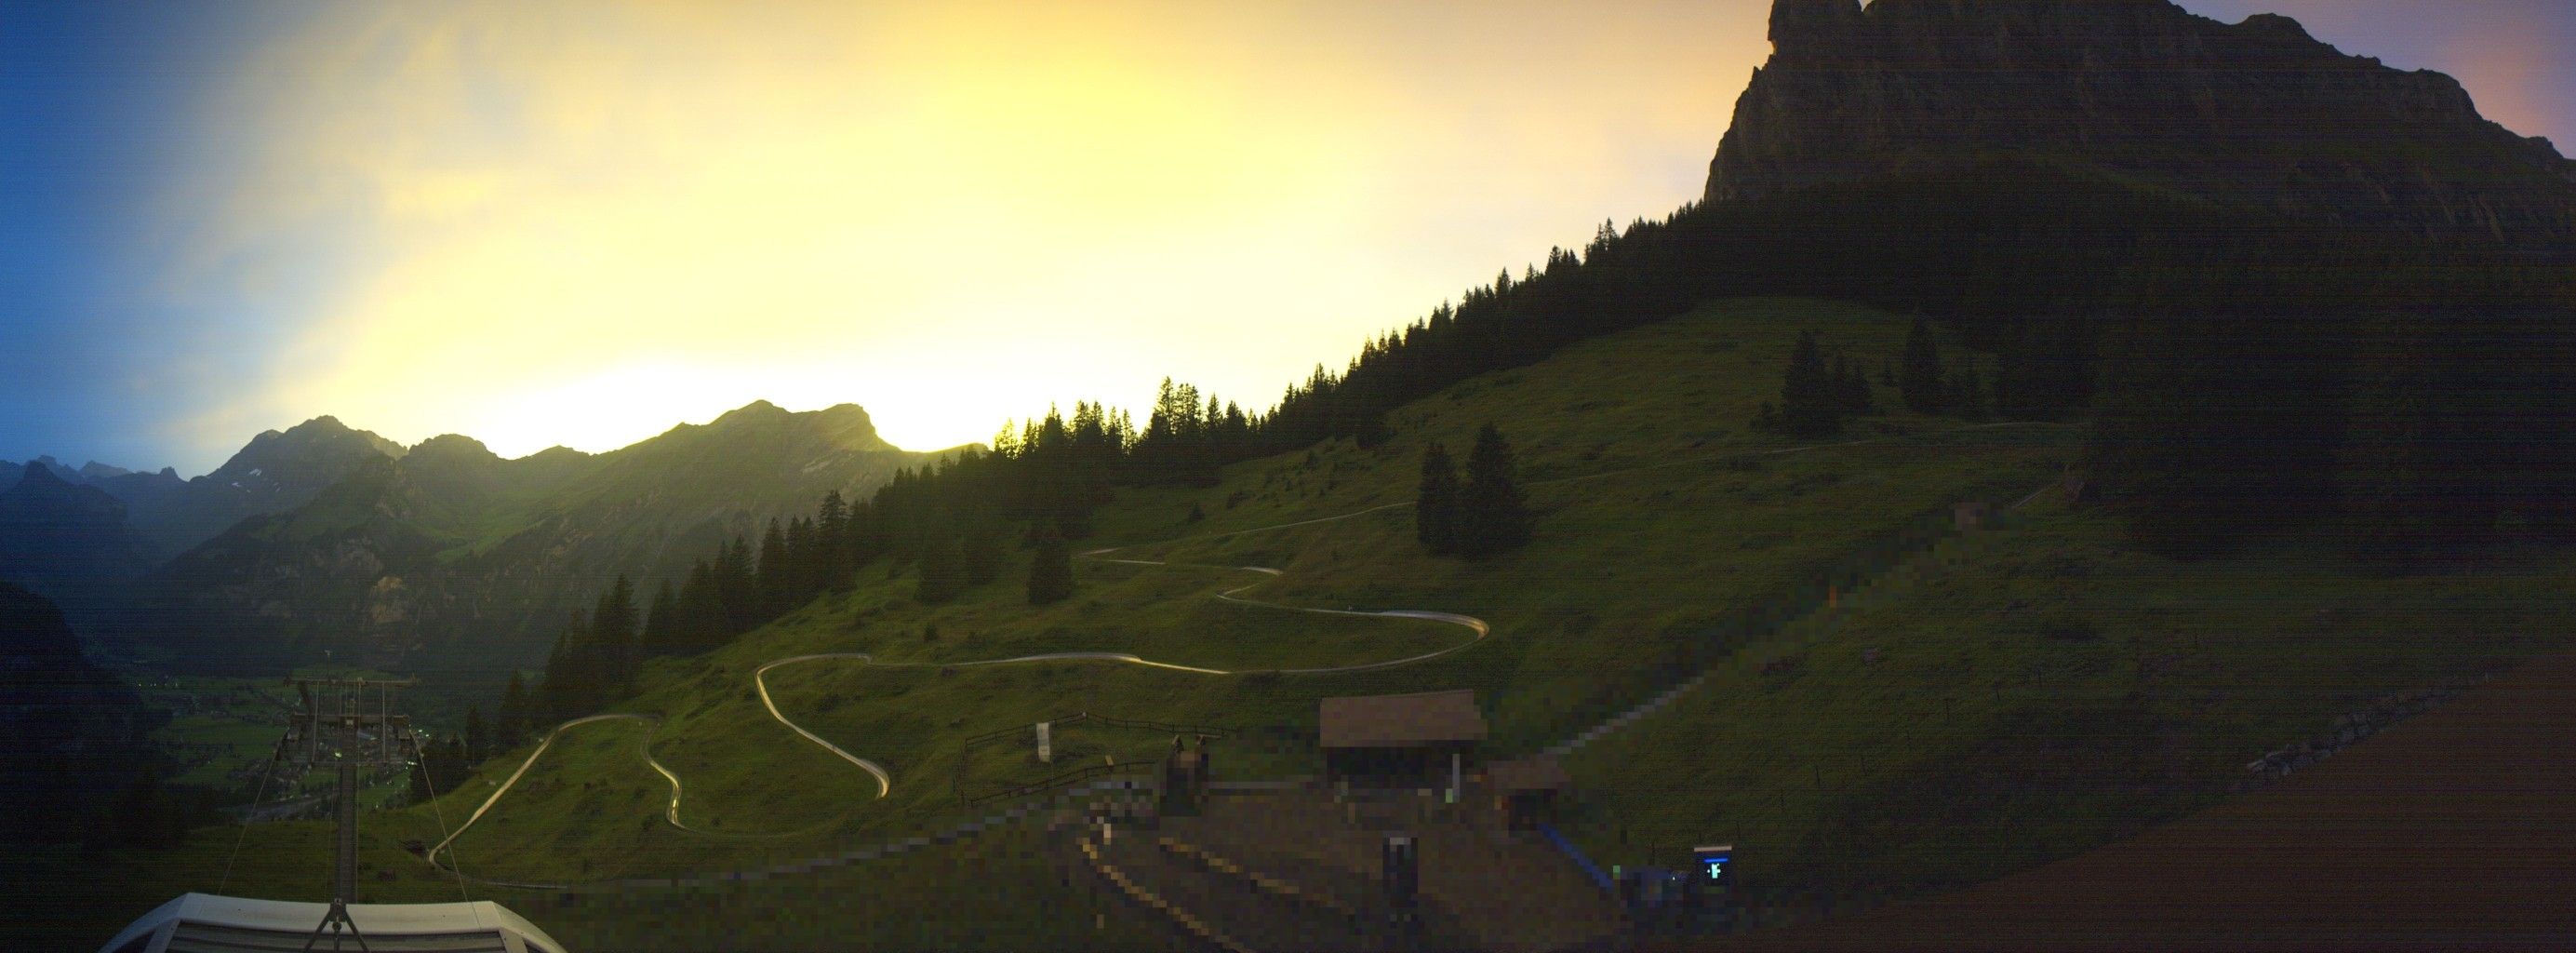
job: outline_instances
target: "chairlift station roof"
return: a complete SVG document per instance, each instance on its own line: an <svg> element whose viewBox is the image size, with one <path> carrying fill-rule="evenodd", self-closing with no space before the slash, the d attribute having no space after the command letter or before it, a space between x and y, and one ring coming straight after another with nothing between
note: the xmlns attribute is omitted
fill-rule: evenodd
<svg viewBox="0 0 2576 953"><path fill-rule="evenodd" d="M1473 689L1390 695L1326 698L1321 701L1319 739L1322 748L1401 748L1484 741L1488 728L1476 705Z"/></svg>
<svg viewBox="0 0 2576 953"><path fill-rule="evenodd" d="M102 947L100 953L165 953L303 951L330 909L330 904L230 897L190 892L172 900L135 921ZM413 953L564 953L565 948L524 918L491 901L420 904L350 904L345 907L367 950ZM332 935L325 933L310 947L315 950L334 949ZM338 949L360 950L357 939L341 933Z"/></svg>

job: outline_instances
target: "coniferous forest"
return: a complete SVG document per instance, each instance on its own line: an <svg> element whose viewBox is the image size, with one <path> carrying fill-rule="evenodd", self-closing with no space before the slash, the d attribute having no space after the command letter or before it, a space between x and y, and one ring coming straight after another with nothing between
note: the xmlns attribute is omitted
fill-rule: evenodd
<svg viewBox="0 0 2576 953"><path fill-rule="evenodd" d="M1794 294L1859 301L1919 315L1899 368L1880 368L1912 409L1972 420L2094 416L2088 478L2144 546L2177 557L2211 556L2262 534L2326 529L2391 570L2429 559L2470 558L2514 534L2560 539L2576 529L2576 369L2570 270L2525 251L2302 223L2267 212L2157 194L2057 169L2019 166L1980 174L1901 179L1684 208L1663 220L1601 225L1592 244L1496 279L1363 346L1338 372L1320 366L1263 413L1166 379L1140 430L1125 411L1086 401L1002 431L992 446L898 475L865 502L826 497L814 513L725 546L643 604L624 581L566 623L537 696L557 716L595 710L651 655L702 653L884 560L916 567L920 600L935 603L996 580L1004 548L1085 538L1091 511L1119 485L1212 485L1221 466L1341 438L1369 447L1386 435L1386 411L1473 376L1529 364L1571 343L1660 320L1713 298ZM1867 373L1808 338L1785 369L1780 403L1754 426L1804 438L1838 432L1843 417L1869 410ZM1490 554L1526 536L1525 515L1478 529L1478 461L1509 453L1480 439L1464 481L1443 481L1426 459L1420 541L1433 553ZM1030 582L1031 601L1051 601L1070 591L1069 573ZM1935 327L1966 345L1943 351ZM530 724L525 713L503 712L504 725Z"/></svg>

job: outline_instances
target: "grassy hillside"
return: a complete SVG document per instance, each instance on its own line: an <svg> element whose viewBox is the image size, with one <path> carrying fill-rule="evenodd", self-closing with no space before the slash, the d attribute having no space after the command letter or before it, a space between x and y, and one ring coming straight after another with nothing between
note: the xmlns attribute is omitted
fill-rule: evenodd
<svg viewBox="0 0 2576 953"><path fill-rule="evenodd" d="M2543 570L2415 580L2369 579L2319 556L2283 552L2188 568L2126 551L2103 518L2040 500L1988 531L1956 538L1948 511L1961 499L2011 504L2055 484L2080 431L2056 424L1973 425L1891 411L1811 446L1751 432L1745 423L1776 390L1793 340L1806 329L1872 372L1898 351L1906 322L1881 312L1806 301L1721 302L1679 320L1576 346L1539 365L1475 379L1393 415L1394 439L1369 450L1341 443L1229 467L1220 486L1122 491L1083 546L1166 566L1079 560L1076 598L1041 610L1024 605L1019 570L944 607L914 602L909 572L888 565L707 657L653 661L618 710L646 717L572 728L455 845L466 871L501 880L584 880L752 869L908 836L972 815L952 794L953 767L967 737L1080 711L1184 723L1310 729L1321 696L1476 687L1500 754L1521 754L1561 741L1705 669L1709 684L1571 761L1584 794L1575 832L1608 863L1672 863L1675 849L1713 836L1742 844L1749 884L1776 893L1910 889L1974 879L2086 847L2206 801L2260 752L2303 737L2358 700L2533 651L2532 621L2563 610ZM744 883L721 903L794 942L883 929L911 898L855 915L814 898L901 882L900 898L1025 891L995 923L1031 943L1088 944L1063 911L1088 908L1010 835L816 877ZM1527 549L1480 564L1421 555L1408 508L1423 447L1435 439L1460 452L1489 420L1512 438L1539 523ZM389 898L437 882L391 845L455 829L527 760L528 747L493 759L458 792L369 822ZM522 910L576 947L686 945L686 933L625 932L656 908L652 892ZM1307 614L1215 598L1238 588L1240 598L1308 608L1461 612L1491 622L1492 637L1418 665L1302 676L1266 671L1401 659L1469 641L1467 629L1434 621ZM865 652L771 669L770 696L791 719L893 774L882 800L872 777L769 718L751 673L778 658ZM1231 744L1219 754L1224 777L1284 776L1316 769L1310 746ZM1058 760L1150 757L1168 738L1075 731ZM293 864L236 875L233 890L302 898L323 879ZM978 666L962 663L1064 651L1120 651L1225 676L1093 660ZM1042 776L1020 746L979 750L970 781ZM180 885L167 873L136 881L135 912ZM671 791L646 754L681 778L680 830L666 821ZM248 832L251 855L303 829L273 824ZM945 930L933 901L908 928Z"/></svg>
<svg viewBox="0 0 2576 953"><path fill-rule="evenodd" d="M1982 532L1948 540L1722 665L1703 688L1578 754L1569 766L1589 792L1579 836L1607 862L1670 864L1696 842L1738 843L1744 887L1789 917L1812 915L1820 898L1902 893L1972 883L2092 848L2224 798L2265 752L2327 734L2334 719L2389 693L2464 682L2566 644L2563 621L2576 606L2565 558L2529 555L2469 572L2390 578L2347 565L2328 548L2280 547L2211 563L2181 564L2129 550L2111 519L2049 495Z"/></svg>
<svg viewBox="0 0 2576 953"><path fill-rule="evenodd" d="M1521 753L1561 740L1693 673L1932 536L1958 499L2013 500L2052 480L2073 454L2073 428L2045 424L1964 430L1962 423L1890 411L1814 447L1752 432L1746 424L1775 393L1794 338L1807 329L1866 369L1896 357L1906 322L1882 312L1806 301L1743 301L1574 348L1542 364L1473 380L1393 415L1394 440L1370 450L1340 443L1230 467L1216 488L1122 491L1084 547L1125 546L1114 557L1171 561L1170 567L1079 561L1077 597L1045 610L1025 606L1016 572L946 607L913 602L908 572L879 565L851 593L827 597L706 657L653 662L622 710L654 719L585 725L570 732L456 844L468 871L496 879L597 879L760 867L913 833L968 814L951 792L953 765L965 737L1077 711L1186 723L1310 729L1321 696L1474 686L1487 706L1498 750ZM1438 439L1460 452L1489 420L1512 438L1538 525L1527 549L1482 564L1424 557L1413 543L1409 505L1423 446ZM1466 628L1431 621L1303 614L1214 598L1247 585L1242 598L1327 609L1432 609L1488 619L1493 637L1427 663L1358 673L1283 676L1260 669L1337 666L1408 657L1470 640ZM525 759L525 749L498 758L436 806L379 817L381 837L431 841L472 813ZM827 659L772 670L772 698L800 724L893 772L892 790L880 801L872 778L770 719L751 687L751 671L774 659L813 653L872 653L879 664ZM1128 652L1161 662L1245 673L1221 676L1094 661L946 668L956 662L1082 650ZM1312 772L1311 748L1240 745L1223 755L1229 777ZM1069 738L1068 755L1118 757L1166 739ZM644 745L685 784L678 830L665 822L670 787L643 760ZM1025 765L978 763L977 778L1004 778ZM1231 567L1278 568L1275 578Z"/></svg>
<svg viewBox="0 0 2576 953"><path fill-rule="evenodd" d="M2066 428L2039 426L1952 432L1958 423L1894 415L1829 446L1806 450L1746 431L1799 330L1814 329L1868 367L1895 353L1904 325L1886 314L1801 302L1745 302L1574 350L1543 365L1481 379L1397 416L1398 439L1369 451L1341 444L1234 467L1214 489L1135 492L1103 514L1100 545L1131 544L1116 557L1172 560L1173 567L1082 562L1080 595L1066 604L1032 611L1010 578L949 607L915 604L904 573L879 566L851 594L824 599L706 658L658 662L623 709L656 717L651 750L686 784L682 821L717 832L780 833L826 826L816 837L716 843L633 824L588 823L547 860L513 860L514 876L652 875L784 854L867 835L908 831L959 813L949 775L963 737L1077 711L1195 724L1311 726L1318 697L1467 686L1482 690L1500 748L1524 752L1557 741L1675 681L1870 565L1874 552L1921 534L1960 498L2015 498L2052 479L2069 454ZM1502 422L1518 446L1540 529L1525 552L1479 565L1419 555L1405 507L1361 512L1410 497L1422 445L1437 438L1459 446L1484 421ZM1095 661L940 669L952 663L1074 650L1122 651L1173 664L1233 671L1347 665L1407 657L1472 639L1466 629L1429 621L1314 616L1215 600L1216 593L1251 585L1243 596L1307 607L1460 611L1494 623L1491 640L1419 665L1348 674L1215 676ZM772 697L801 724L891 769L896 781L882 803L869 776L772 721L751 690L750 672L771 659L815 653L872 653L877 664L828 659L773 671ZM626 786L622 798L658 811L665 785L640 765L634 743L559 746L539 768ZM459 847L509 841L513 824L555 830L607 803L604 793L511 795ZM1229 761L1234 775L1312 771L1310 752L1246 753ZM1246 534L1236 531L1356 512L1351 518ZM1275 579L1226 567L1280 568Z"/></svg>

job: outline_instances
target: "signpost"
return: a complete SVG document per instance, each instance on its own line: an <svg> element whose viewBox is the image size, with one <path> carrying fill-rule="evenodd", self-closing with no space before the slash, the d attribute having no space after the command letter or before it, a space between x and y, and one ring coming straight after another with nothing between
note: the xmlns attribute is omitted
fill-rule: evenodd
<svg viewBox="0 0 2576 953"><path fill-rule="evenodd" d="M1731 883L1727 878L1733 848L1731 844L1694 847L1693 855L1702 871L1702 885L1707 888L1724 887Z"/></svg>
<svg viewBox="0 0 2576 953"><path fill-rule="evenodd" d="M1410 835L1393 834L1386 836L1382 846L1382 881L1393 920L1399 931L1408 936L1418 923L1416 907L1419 884L1419 861L1418 842Z"/></svg>
<svg viewBox="0 0 2576 953"><path fill-rule="evenodd" d="M1731 900L1733 844L1720 844L1694 848L1693 855L1699 869L1687 892L1697 929L1702 931L1725 929L1733 920L1733 905Z"/></svg>
<svg viewBox="0 0 2576 953"><path fill-rule="evenodd" d="M1041 763L1052 764L1051 738L1051 722L1042 721L1035 724L1035 730L1036 756Z"/></svg>

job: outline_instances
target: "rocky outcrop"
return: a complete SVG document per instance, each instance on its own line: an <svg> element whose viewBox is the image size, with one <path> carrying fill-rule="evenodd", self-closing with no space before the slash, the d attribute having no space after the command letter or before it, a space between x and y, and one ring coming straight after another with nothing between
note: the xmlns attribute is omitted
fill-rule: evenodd
<svg viewBox="0 0 2576 953"><path fill-rule="evenodd" d="M2545 140L2521 137L2480 116L2463 87L2443 73L2401 71L2335 50L2286 17L2262 15L2233 26L2193 15L2163 0L1875 0L1776 0L1769 32L1776 51L1744 92L1712 166L1705 197L1719 201L1906 172L1934 172L2003 153L2097 167L2157 187L2338 224L2395 228L2432 237L2569 245L2576 228L2576 168Z"/></svg>

